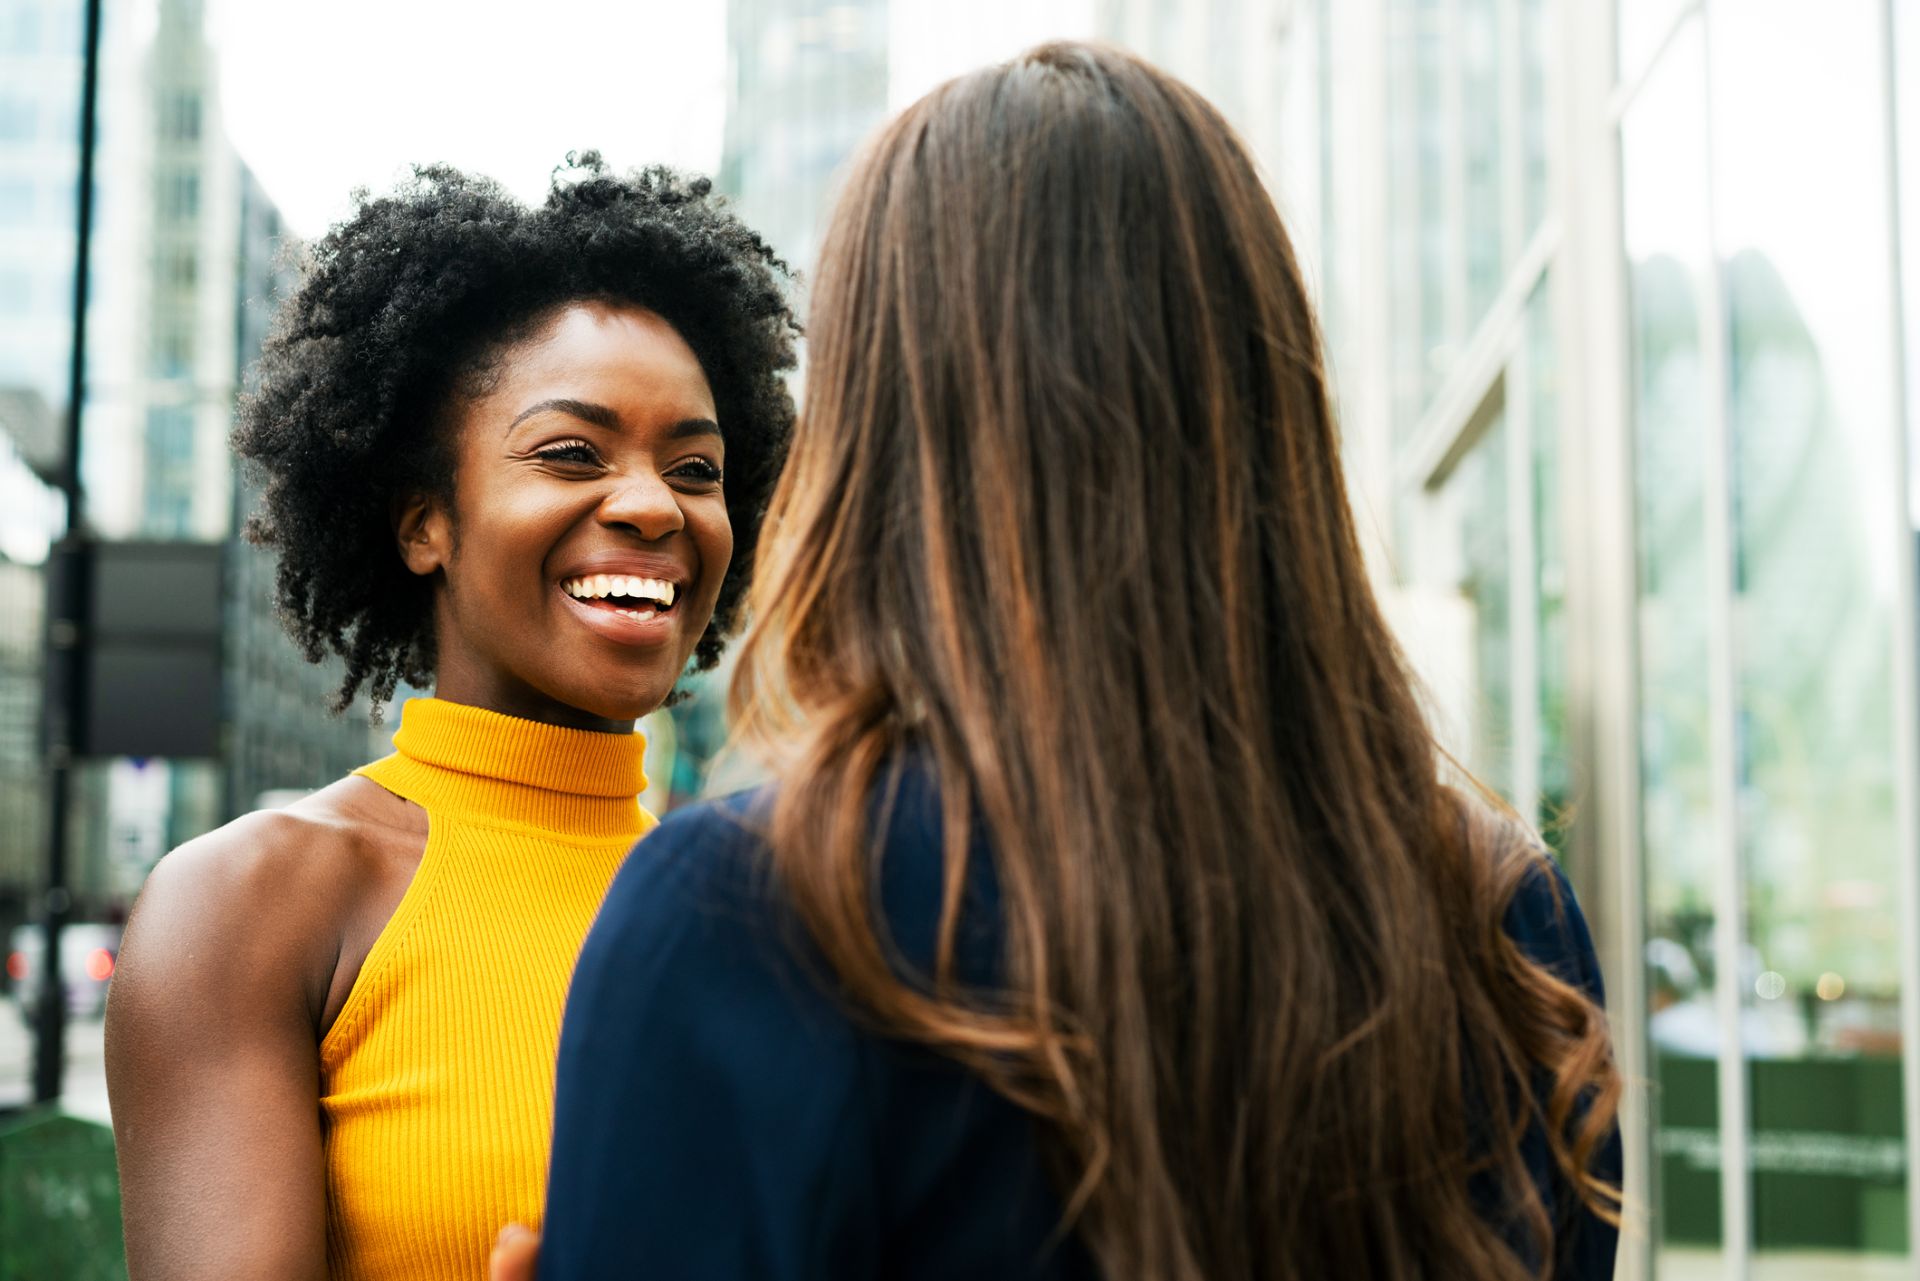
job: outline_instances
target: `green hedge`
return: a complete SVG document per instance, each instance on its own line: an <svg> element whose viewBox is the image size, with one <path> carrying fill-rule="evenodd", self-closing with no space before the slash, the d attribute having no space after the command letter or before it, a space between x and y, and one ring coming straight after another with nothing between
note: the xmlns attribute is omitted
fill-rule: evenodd
<svg viewBox="0 0 1920 1281"><path fill-rule="evenodd" d="M56 1113L34 1113L0 1121L0 1278L58 1278L62 1281L126 1281L120 1199L112 1134L109 1127Z"/></svg>
<svg viewBox="0 0 1920 1281"><path fill-rule="evenodd" d="M1905 1252L1909 1236L1905 1210L1906 1167L1899 1060L1888 1057L1750 1061L1748 1083L1752 1123L1749 1133L1754 1244L1761 1249L1819 1249L1852 1252ZM1721 1234L1719 1123L1715 1061L1662 1054L1656 1060L1654 1102L1657 1119L1659 1237L1675 1243L1718 1244Z"/></svg>

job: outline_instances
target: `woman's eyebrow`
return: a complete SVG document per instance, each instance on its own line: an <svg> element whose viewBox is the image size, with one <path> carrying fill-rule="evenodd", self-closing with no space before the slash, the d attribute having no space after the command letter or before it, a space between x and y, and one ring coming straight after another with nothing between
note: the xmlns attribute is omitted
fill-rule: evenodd
<svg viewBox="0 0 1920 1281"><path fill-rule="evenodd" d="M723 436L716 422L705 418L690 418L674 424L666 433L668 439L676 440L699 435Z"/></svg>
<svg viewBox="0 0 1920 1281"><path fill-rule="evenodd" d="M538 402L521 411L507 428L509 433L523 421L543 412L560 412L608 430L617 430L622 426L618 412L607 406L571 398L553 398Z"/></svg>

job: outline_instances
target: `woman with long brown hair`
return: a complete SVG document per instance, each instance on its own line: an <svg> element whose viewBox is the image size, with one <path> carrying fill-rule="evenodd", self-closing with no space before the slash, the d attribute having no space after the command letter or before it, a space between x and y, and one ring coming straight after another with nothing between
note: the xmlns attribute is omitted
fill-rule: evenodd
<svg viewBox="0 0 1920 1281"><path fill-rule="evenodd" d="M1367 579L1346 498L1318 331L1287 236L1246 152L1216 111L1189 87L1118 51L1065 43L954 81L907 109L868 146L847 181L815 275L806 406L771 510L733 702L743 736L770 749L778 780L763 792L671 816L617 878L582 956L565 1021L542 1277L1503 1278L1611 1275L1617 1075L1591 942L1565 882L1519 822L1442 779L1443 761Z"/></svg>

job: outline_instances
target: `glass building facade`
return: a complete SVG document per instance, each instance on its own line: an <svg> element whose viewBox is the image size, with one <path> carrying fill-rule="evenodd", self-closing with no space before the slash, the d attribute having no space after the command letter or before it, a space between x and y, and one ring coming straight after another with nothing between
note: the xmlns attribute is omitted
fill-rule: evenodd
<svg viewBox="0 0 1920 1281"><path fill-rule="evenodd" d="M1920 14L1897 2L1761 0L1326 0L1300 7L1306 31L1271 56L1307 79L1319 147L1314 251L1362 523L1374 534L1381 580L1447 740L1465 764L1536 820L1569 867L1601 939L1628 1098L1630 1226L1620 1276L1833 1280L1915 1275L1915 1143L1920 1140L1920 876L1920 705L1916 705L1915 404L1920 366ZM1282 205L1304 203L1281 175Z"/></svg>
<svg viewBox="0 0 1920 1281"><path fill-rule="evenodd" d="M806 268L813 261L839 169L854 149L885 117L889 79L888 0L729 0L727 9L728 101L719 187L736 200L740 213L798 268Z"/></svg>

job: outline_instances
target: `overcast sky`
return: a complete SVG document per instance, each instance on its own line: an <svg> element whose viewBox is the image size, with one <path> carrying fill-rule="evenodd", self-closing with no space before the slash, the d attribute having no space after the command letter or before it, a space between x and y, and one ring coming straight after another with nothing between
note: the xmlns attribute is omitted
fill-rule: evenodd
<svg viewBox="0 0 1920 1281"><path fill-rule="evenodd" d="M297 233L313 237L346 211L348 192L357 184L386 187L414 161L444 161L491 175L528 198L544 193L549 173L569 149L600 148L619 168L660 161L710 173L719 163L725 107L725 0L537 0L508 4L493 0L331 0L320 6L266 0L220 0L213 12L227 127L238 148Z"/></svg>

